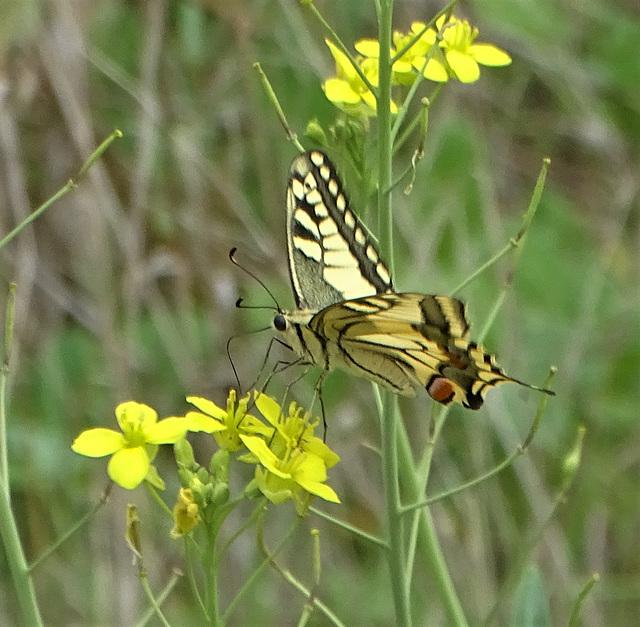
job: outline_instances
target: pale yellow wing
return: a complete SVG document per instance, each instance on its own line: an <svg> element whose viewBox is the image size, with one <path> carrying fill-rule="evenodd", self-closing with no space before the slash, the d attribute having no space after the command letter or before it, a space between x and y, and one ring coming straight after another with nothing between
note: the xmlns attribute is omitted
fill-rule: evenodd
<svg viewBox="0 0 640 627"><path fill-rule="evenodd" d="M482 347L467 340L468 327L462 303L453 298L410 293L380 295L347 301L326 308L314 316L309 323L310 332L324 339L325 368L339 367L368 378L400 394L414 396L416 387L423 387L437 401L445 405L456 402L473 409L480 407L488 389L502 382L520 382L505 375L495 363L494 357L484 351Z"/></svg>

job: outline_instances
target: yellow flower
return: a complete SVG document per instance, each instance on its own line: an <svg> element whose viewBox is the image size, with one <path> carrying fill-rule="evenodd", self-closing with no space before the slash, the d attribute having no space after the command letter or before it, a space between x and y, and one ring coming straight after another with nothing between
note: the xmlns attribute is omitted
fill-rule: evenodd
<svg viewBox="0 0 640 627"><path fill-rule="evenodd" d="M191 411L186 414L185 419L187 419L189 431L202 431L213 434L219 446L231 452L239 450L243 445L239 437L240 433L256 434L268 436L273 433L272 429L253 416L247 413L247 407L250 398L249 394L236 403L236 390L231 390L228 397L226 410L219 407L210 400L194 396L186 397L188 402L198 408L199 412Z"/></svg>
<svg viewBox="0 0 640 627"><path fill-rule="evenodd" d="M440 50L435 50L425 67L426 56L436 42L436 31L427 28L420 37L393 65L393 77L399 84L412 84L415 79L414 71L422 72L426 78L435 82L447 82L449 77L446 67L446 62ZM424 29L425 25L420 22L414 22L409 33L405 35L399 32L394 33L394 43L397 50L401 50L419 33Z"/></svg>
<svg viewBox="0 0 640 627"><path fill-rule="evenodd" d="M251 452L240 459L245 462L259 464L256 468L255 481L261 492L274 503L281 503L292 498L299 515L304 515L313 497L317 496L333 502L340 502L335 492L325 484L327 477L327 469L339 462L339 457L312 433L318 422L310 423L308 413L294 402L290 404L288 416L283 415L281 407L275 400L259 392L255 400L257 408L275 429L267 444L262 437L247 435L239 435L242 441Z"/></svg>
<svg viewBox="0 0 640 627"><path fill-rule="evenodd" d="M480 75L479 64L487 66L505 66L511 64L511 57L504 51L491 44L485 43L474 43L478 35L478 29L470 25L468 21L452 17L443 29L445 19L443 15L436 23L437 30L442 30L442 40L440 44L448 65L454 76L463 83L471 83L477 81Z"/></svg>
<svg viewBox="0 0 640 627"><path fill-rule="evenodd" d="M182 487L179 492L177 503L174 507L173 512L175 524L170 533L171 537L177 538L185 535L195 528L201 519L198 505L195 500L193 491L189 488Z"/></svg>
<svg viewBox="0 0 640 627"><path fill-rule="evenodd" d="M339 498L333 489L324 483L327 479L326 464L318 455L306 452L298 448L294 449L283 458L279 458L267 445L261 437L240 435L242 441L261 464L256 469L255 479L261 491L272 503L279 504L293 498L298 515L304 515L314 495L331 502L340 503Z"/></svg>
<svg viewBox="0 0 640 627"><path fill-rule="evenodd" d="M188 426L184 418L172 417L159 421L157 412L149 406L132 401L119 404L115 412L122 433L106 428L95 428L82 432L72 444L72 448L76 453L90 457L100 457L111 455L108 467L108 474L114 482L126 489L134 489L146 478L151 478L155 486L162 482L151 463L155 456L159 444L174 443L185 435Z"/></svg>
<svg viewBox="0 0 640 627"><path fill-rule="evenodd" d="M270 448L277 456L282 457L287 451L297 447L322 459L327 469L335 465L341 459L321 439L313 435L314 430L319 422L309 423L309 414L301 407L294 402L290 404L288 417L283 416L281 408L275 400L264 394L258 394L256 398L256 405L262 415L266 418L268 422L276 428L276 434L270 441Z"/></svg>
<svg viewBox="0 0 640 627"><path fill-rule="evenodd" d="M336 63L336 77L327 79L322 86L326 96L329 100L348 113L375 117L377 106L376 98L357 72L348 57L329 40L325 40ZM378 60L373 56L369 55L356 58L357 65L373 87L377 87L378 83ZM397 106L392 102L389 109L393 113L397 113Z"/></svg>

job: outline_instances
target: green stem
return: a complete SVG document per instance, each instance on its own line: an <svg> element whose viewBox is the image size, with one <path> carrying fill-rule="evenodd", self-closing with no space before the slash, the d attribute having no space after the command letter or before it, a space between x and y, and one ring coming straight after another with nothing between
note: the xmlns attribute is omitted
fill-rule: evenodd
<svg viewBox="0 0 640 627"><path fill-rule="evenodd" d="M593 587L599 580L600 577L598 573L594 573L583 587L574 603L569 622L569 627L579 627L580 623L580 613L583 603Z"/></svg>
<svg viewBox="0 0 640 627"><path fill-rule="evenodd" d="M493 468L469 481L456 487L439 493L426 499L421 502L404 508L404 512L408 513L442 500L449 498L463 491L471 488L489 479L498 474L512 463L514 460L525 452L524 448L519 446L501 462Z"/></svg>
<svg viewBox="0 0 640 627"><path fill-rule="evenodd" d="M501 258L512 250L519 247L524 239L534 217L538 207L544 187L546 177L550 164L550 159L544 158L542 166L527 210L523 216L521 226L516 236L509 241L503 248L468 277L451 292L452 296L459 292L482 273L492 266Z"/></svg>
<svg viewBox="0 0 640 627"><path fill-rule="evenodd" d="M266 547L263 536L261 520L258 521L258 544L264 557L262 562L244 582L229 605L226 609L222 618L223 623L227 622L230 616L240 602L255 583L263 571L269 566L275 567L277 571L282 574L282 570L274 559L290 539L301 521L301 517L297 517L291 527L276 546L273 551L269 551ZM267 506L263 504L263 509Z"/></svg>
<svg viewBox="0 0 640 627"><path fill-rule="evenodd" d="M10 500L9 483L8 459L7 436L6 403L6 389L8 380L10 359L12 350L12 344L15 320L15 296L17 287L15 283L10 283L6 306L4 346L4 352L2 364L2 372L0 378L0 489Z"/></svg>
<svg viewBox="0 0 640 627"><path fill-rule="evenodd" d="M263 70L260 63L257 62L253 64L253 68L258 74L261 83L266 93L269 100L274 108L279 119L284 129L288 139L293 143L300 152L304 152L304 148L299 141L296 133L294 132L287 119L283 109L269 80Z"/></svg>
<svg viewBox="0 0 640 627"><path fill-rule="evenodd" d="M526 452L541 423L542 417L547 404L548 396L541 395L535 416L530 429L522 444L518 447L501 462L496 466L487 472L455 488L440 493L413 505L405 507L403 512L408 513L416 510L440 500L450 497L462 491L470 488L496 475L508 466L518 457ZM430 465L431 457L425 455L426 469L428 476L428 470ZM553 374L552 370L544 385L548 385ZM428 448L432 451L433 447Z"/></svg>
<svg viewBox="0 0 640 627"><path fill-rule="evenodd" d="M0 241L0 250L17 235L22 230L58 200L65 195L71 190L76 188L78 183L86 174L88 170L93 164L116 138L122 137L121 131L115 130L111 135L100 144L83 165L74 178L70 179L62 188L42 205L33 212Z"/></svg>
<svg viewBox="0 0 640 627"><path fill-rule="evenodd" d="M42 623L30 569L23 551L14 515L11 506L8 464L6 404L6 388L9 375L9 362L15 315L15 284L11 284L7 306L5 329L4 352L0 378L0 532L19 605L22 613L22 624L37 626ZM77 182L83 178L88 170L115 138L123 135L117 129L95 150L81 168L74 179L70 179L64 187L31 214L0 241L0 249L13 239L18 233L39 216L57 200L77 186Z"/></svg>
<svg viewBox="0 0 640 627"><path fill-rule="evenodd" d="M172 509L168 506L160 496L157 491L155 487L149 482L145 480L144 484L147 490L163 511L173 520L173 513Z"/></svg>
<svg viewBox="0 0 640 627"><path fill-rule="evenodd" d="M430 510L426 508L414 514L407 561L408 577L412 573L415 553L419 548L437 587L448 618L448 624L463 627L468 624L443 556L431 518ZM408 475L408 480L405 486L408 500L416 500L424 494L428 481L434 449L448 415L450 407L434 405L435 411L433 415L429 441L416 472ZM412 455L406 432L400 431L404 437L400 441L399 456L401 460L412 460Z"/></svg>
<svg viewBox="0 0 640 627"><path fill-rule="evenodd" d="M367 533L332 516L312 506L313 507L309 507L309 511L345 530L365 540L374 544L383 549L389 549L388 544L383 540L377 537Z"/></svg>
<svg viewBox="0 0 640 627"><path fill-rule="evenodd" d="M426 120L428 117L428 112L432 104L432 100L425 97L422 99L420 108L414 117L404 128L400 136L395 139L393 143L393 154L395 156L412 134L415 129L418 125L423 126L426 130ZM424 142L421 137L420 145L424 146Z"/></svg>
<svg viewBox="0 0 640 627"><path fill-rule="evenodd" d="M534 550L556 514L560 506L565 503L567 494L571 487L580 464L583 440L585 433L584 427L579 427L573 447L564 460L564 466L565 476L559 490L554 499L549 513L529 539L524 542L517 560L511 571L508 575L495 601L494 605L483 624L490 625L496 621L501 605L512 596L513 591L520 580Z"/></svg>
<svg viewBox="0 0 640 627"><path fill-rule="evenodd" d="M150 608L153 613L160 621L164 627L170 627L170 625L163 613L160 607L160 602L155 597L150 587L146 570L140 565L139 576L141 583L151 607Z"/></svg>
<svg viewBox="0 0 640 627"><path fill-rule="evenodd" d="M11 284L7 302L3 361L0 373L0 470L2 474L0 478L0 532L15 591L22 616L22 623L31 626L40 626L42 622L30 570L24 553L11 504L8 470L8 464L6 406L6 387L9 374L9 360L12 348L13 328L15 317L15 284Z"/></svg>
<svg viewBox="0 0 640 627"><path fill-rule="evenodd" d="M211 624L217 626L225 624L225 619L220 617L220 613L217 582L218 584L218 565L216 545L217 541L217 532L208 526L206 528L207 542L205 562L206 574L206 610Z"/></svg>
<svg viewBox="0 0 640 627"><path fill-rule="evenodd" d="M403 483L413 475L413 462L411 458L402 460L402 468L399 467L397 435L402 423L396 396L387 391L381 393L376 387L376 398L381 427L381 450L383 481L387 522L388 549L386 553L395 612L395 624L401 627L411 626L410 599L410 583L406 569L406 541L405 526L401 512L400 493L400 477ZM390 110L392 69L391 60L391 49L393 0L380 0L378 5L379 53L377 106L378 134L378 233L382 256L389 260L389 270L394 277L393 231L393 216L391 200L392 172L392 119Z"/></svg>
<svg viewBox="0 0 640 627"><path fill-rule="evenodd" d="M288 570L279 565L275 558L291 535L297 526L301 519L298 517L290 532L280 542L273 551L269 550L264 541L263 530L259 526L258 543L261 551L266 558L265 563L270 565L289 583L295 588L301 592L308 602L312 602L315 608L322 612L327 619L334 625L338 627L345 627L341 620L320 600L316 597L312 595L312 590L305 586Z"/></svg>
<svg viewBox="0 0 640 627"><path fill-rule="evenodd" d="M220 562L235 540L247 530L258 518L264 511L265 503L261 502L246 519L240 527L221 547L216 553L216 569ZM227 513L224 518L229 514Z"/></svg>
<svg viewBox="0 0 640 627"><path fill-rule="evenodd" d="M6 559L10 570L15 591L22 616L21 624L32 626L38 626L43 625L29 568L23 551L14 517L11 508L11 504L6 491L2 490L0 496L0 532L5 550Z"/></svg>
<svg viewBox="0 0 640 627"><path fill-rule="evenodd" d="M441 550L429 508L425 508L416 514L416 538L421 554L429 568L429 572L439 592L447 617L447 624L457 627L467 627L466 619ZM403 489L407 495L407 500L416 501L424 491L423 478L418 479L419 474L406 472L403 476ZM400 467L412 465L412 453L406 433L402 430L403 437L399 439L398 455ZM412 561L407 560L407 572L411 571Z"/></svg>
<svg viewBox="0 0 640 627"><path fill-rule="evenodd" d="M397 428L402 419L398 410L396 396L387 391L381 393L376 387L376 397L381 423L381 447L383 482L387 520L388 549L386 553L395 610L395 624L401 626L411 626L411 618L409 606L410 586L405 567L406 562L405 551L405 529L400 500L400 483L399 476L402 474L404 488L404 479L412 475L411 460L404 460L402 473L399 472L397 436Z"/></svg>
<svg viewBox="0 0 640 627"><path fill-rule="evenodd" d="M378 133L378 192L377 196L378 222L378 235L382 257L388 260L390 273L394 277L393 230L393 216L390 191L392 184L392 136L391 132L392 120L390 109L391 97L391 66L390 59L392 24L393 0L381 0L378 18L379 24L379 78L377 105Z"/></svg>
<svg viewBox="0 0 640 627"><path fill-rule="evenodd" d="M37 566L43 562L76 532L90 521L96 514L108 501L111 490L113 486L113 482L109 482L100 499L89 512L88 512L61 536L57 539L55 543L49 547L32 562L29 567L32 572Z"/></svg>
<svg viewBox="0 0 640 627"><path fill-rule="evenodd" d="M161 606L175 587L181 577L180 573L174 572L169 582L158 596L156 601L156 605ZM156 613L155 607L152 606L147 610L135 625L135 627L144 627Z"/></svg>
<svg viewBox="0 0 640 627"><path fill-rule="evenodd" d="M207 624L210 622L205 603L202 598L196 577L195 570L195 566L196 560L202 561L202 553L193 537L186 536L184 539L185 555L185 561L187 573L187 578L193 595L196 601L204 619Z"/></svg>

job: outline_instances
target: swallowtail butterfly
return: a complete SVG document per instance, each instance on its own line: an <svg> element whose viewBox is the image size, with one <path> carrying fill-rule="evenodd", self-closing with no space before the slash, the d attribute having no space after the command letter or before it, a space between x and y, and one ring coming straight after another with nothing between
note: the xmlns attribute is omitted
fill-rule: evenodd
<svg viewBox="0 0 640 627"><path fill-rule="evenodd" d="M482 405L487 391L501 382L515 382L550 394L554 392L523 383L504 374L493 357L468 338L469 326L462 301L445 296L395 292L389 272L360 221L351 209L334 166L324 153L314 150L296 156L291 166L286 196L288 260L297 310L274 316L273 327L283 335L284 342L305 361L328 371L337 368L369 379L401 395L414 396L417 388L424 388L434 400L445 405L457 402L468 408L477 409Z"/></svg>

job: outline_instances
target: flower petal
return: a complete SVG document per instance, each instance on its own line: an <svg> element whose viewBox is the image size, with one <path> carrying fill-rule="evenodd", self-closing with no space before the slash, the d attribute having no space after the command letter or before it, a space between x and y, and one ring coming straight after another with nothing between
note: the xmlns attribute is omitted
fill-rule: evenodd
<svg viewBox="0 0 640 627"><path fill-rule="evenodd" d="M131 448L124 448L116 452L111 458L108 465L108 474L113 481L125 489L133 489L139 485L145 478L149 470L150 463L149 458L144 447L133 447Z"/></svg>
<svg viewBox="0 0 640 627"><path fill-rule="evenodd" d="M322 459L327 469L335 465L340 461L340 457L334 452L318 437L313 436L303 440L302 444L303 450Z"/></svg>
<svg viewBox="0 0 640 627"><path fill-rule="evenodd" d="M366 57L377 58L379 57L379 42L374 39L362 39L355 43L354 46L357 52Z"/></svg>
<svg viewBox="0 0 640 627"><path fill-rule="evenodd" d="M393 70L394 74L406 74L410 72L412 67L410 62L400 59L393 64Z"/></svg>
<svg viewBox="0 0 640 627"><path fill-rule="evenodd" d="M351 80L357 77L357 73L352 64L348 56L344 53L328 39L325 39L325 42L329 48L332 55L336 63L336 70L339 76L343 76L349 80Z"/></svg>
<svg viewBox="0 0 640 627"><path fill-rule="evenodd" d="M274 428L265 424L257 418L249 414L246 414L238 425L238 430L240 430L244 433L262 435L268 438L272 436L274 432Z"/></svg>
<svg viewBox="0 0 640 627"><path fill-rule="evenodd" d="M360 100L360 95L353 90L348 82L344 80L336 78L330 78L323 83L323 89L328 100L335 103L357 104Z"/></svg>
<svg viewBox="0 0 640 627"><path fill-rule="evenodd" d="M125 445L125 439L122 433L110 429L102 428L93 428L85 431L78 435L72 445L72 450L79 454L90 457L100 457L113 454Z"/></svg>
<svg viewBox="0 0 640 627"><path fill-rule="evenodd" d="M327 477L326 467L322 459L315 455L310 453L303 453L297 457L293 463L293 479L302 486L304 481L321 482L325 481Z"/></svg>
<svg viewBox="0 0 640 627"><path fill-rule="evenodd" d="M332 502L337 503L341 502L336 492L329 486L323 483L315 482L298 482L300 486L304 488L308 492L326 500Z"/></svg>
<svg viewBox="0 0 640 627"><path fill-rule="evenodd" d="M471 83L477 81L480 75L480 70L478 64L471 56L461 53L456 50L448 50L445 54L448 63L460 82L465 83Z"/></svg>
<svg viewBox="0 0 640 627"><path fill-rule="evenodd" d="M491 44L480 43L478 44L472 44L469 48L469 54L479 63L486 66L492 66L496 67L509 65L512 61L512 60L509 54L503 50Z"/></svg>
<svg viewBox="0 0 640 627"><path fill-rule="evenodd" d="M186 434L188 427L188 422L183 417L171 417L162 420L150 426L144 430L145 442L152 444L158 444L175 443Z"/></svg>
<svg viewBox="0 0 640 627"><path fill-rule="evenodd" d="M436 39L436 32L432 29L426 29L418 41L428 45L429 47L435 43ZM425 28L425 24L421 22L414 22L411 26L411 34L414 36L421 32Z"/></svg>
<svg viewBox="0 0 640 627"><path fill-rule="evenodd" d="M291 477L290 473L285 473L279 470L277 466L278 460L276 456L268 447L262 438L254 436L248 436L240 434L240 438L245 445L259 460L262 466L277 476L287 479Z"/></svg>
<svg viewBox="0 0 640 627"><path fill-rule="evenodd" d="M187 412L184 419L187 423L187 430L194 432L199 432L212 433L228 429L226 425L222 424L219 420L199 412Z"/></svg>
<svg viewBox="0 0 640 627"><path fill-rule="evenodd" d="M120 427L126 435L132 428L134 429L141 427L145 429L157 422L157 412L152 408L144 404L133 401L128 401L118 405L115 410L115 413Z"/></svg>
<svg viewBox="0 0 640 627"><path fill-rule="evenodd" d="M449 78L446 68L438 61L434 58L430 58L423 72L426 79L436 82L447 82ZM425 59L424 57L418 57L413 60L413 67L419 72L423 67Z"/></svg>
<svg viewBox="0 0 640 627"><path fill-rule="evenodd" d="M360 95L365 104L375 113L377 109L377 103L376 99L374 95L371 91L367 90ZM392 100L390 107L390 109L393 113L397 112L397 108ZM394 107L396 108L394 112Z"/></svg>
<svg viewBox="0 0 640 627"><path fill-rule="evenodd" d="M224 422L227 416L227 411L217 406L216 404L209 400L201 397L191 396L185 398L188 402L196 407L205 414Z"/></svg>
<svg viewBox="0 0 640 627"><path fill-rule="evenodd" d="M262 393L256 396L255 403L258 409L271 425L278 426L281 422L282 411L280 405L272 398Z"/></svg>

